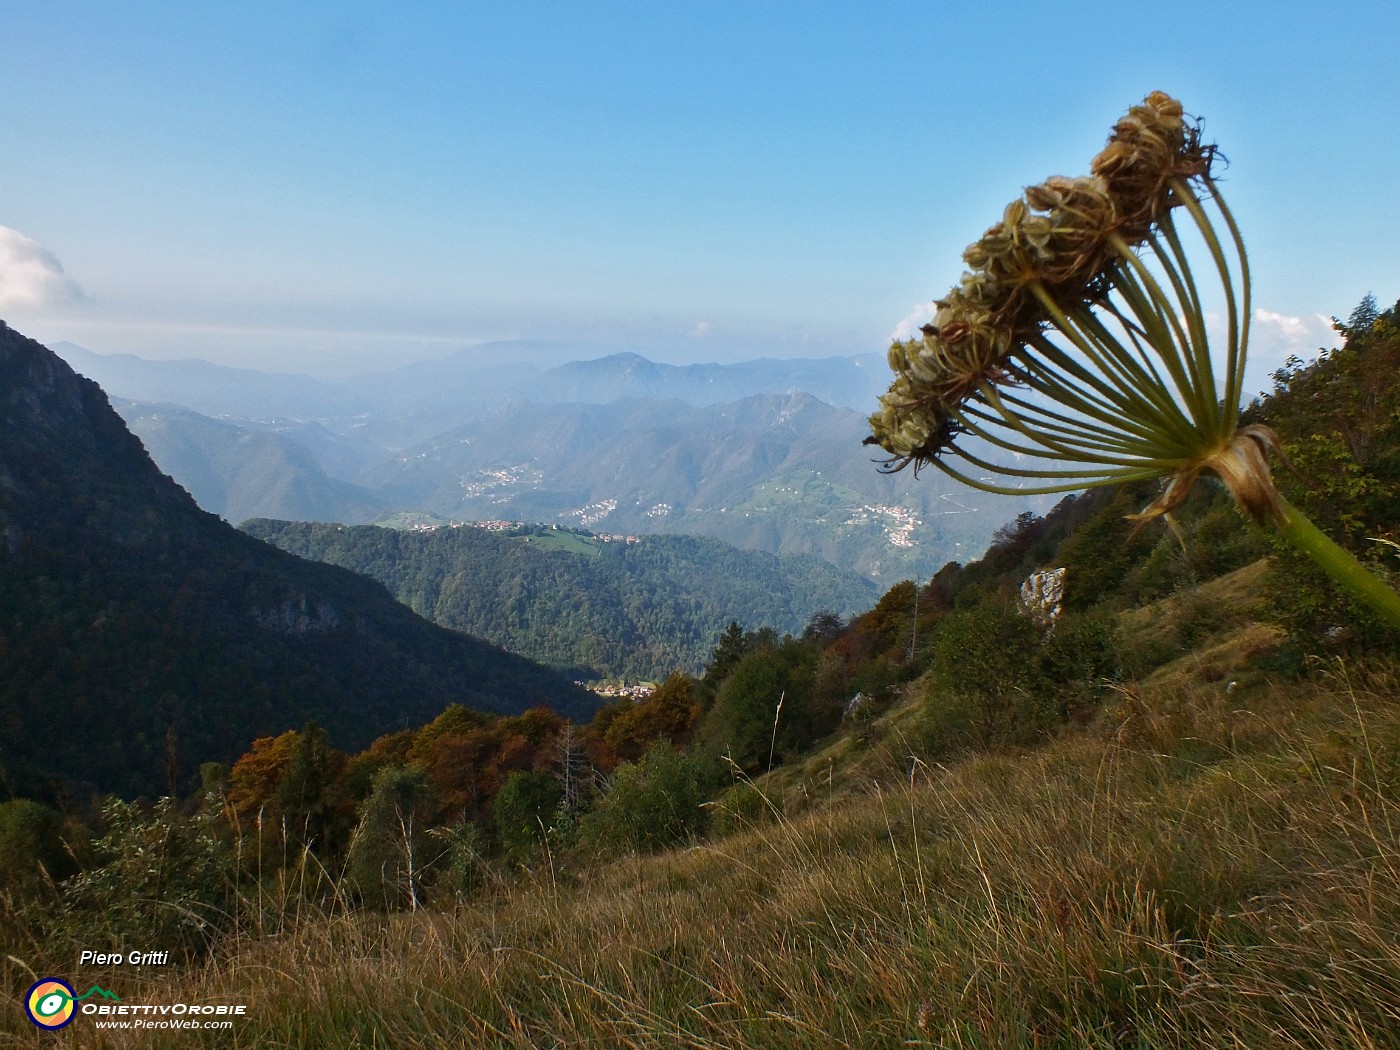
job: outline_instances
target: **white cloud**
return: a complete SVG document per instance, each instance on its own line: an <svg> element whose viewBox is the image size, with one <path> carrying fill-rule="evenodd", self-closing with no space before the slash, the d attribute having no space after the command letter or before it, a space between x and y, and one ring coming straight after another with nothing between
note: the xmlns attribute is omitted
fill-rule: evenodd
<svg viewBox="0 0 1400 1050"><path fill-rule="evenodd" d="M37 310L87 301L87 297L80 286L66 275L60 262L54 254L20 231L0 225L0 310Z"/></svg>
<svg viewBox="0 0 1400 1050"><path fill-rule="evenodd" d="M1313 352L1322 347L1331 347L1339 344L1339 336L1332 327L1330 318L1319 315L1296 317L1261 309L1255 309L1254 322L1260 335L1275 343L1287 345L1300 351Z"/></svg>
<svg viewBox="0 0 1400 1050"><path fill-rule="evenodd" d="M702 337L708 334L711 330L711 325L705 321L700 321L695 327L692 334L697 337Z"/></svg>
<svg viewBox="0 0 1400 1050"><path fill-rule="evenodd" d="M1261 309L1255 309L1252 320L1246 381L1244 391L1246 399L1272 388L1271 374L1283 366L1290 356L1296 356L1306 361L1314 359L1320 349L1338 347L1342 341L1332 326L1330 318L1318 314L1295 316ZM1214 316L1211 321L1221 324Z"/></svg>
<svg viewBox="0 0 1400 1050"><path fill-rule="evenodd" d="M936 307L934 302L931 300L913 307L908 315L899 322L892 331L890 337L891 341L902 341L910 339L921 326L932 320Z"/></svg>

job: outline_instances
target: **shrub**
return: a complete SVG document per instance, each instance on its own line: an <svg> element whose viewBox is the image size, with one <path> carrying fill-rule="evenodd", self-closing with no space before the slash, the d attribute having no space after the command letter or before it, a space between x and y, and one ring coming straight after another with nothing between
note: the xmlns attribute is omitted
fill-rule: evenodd
<svg viewBox="0 0 1400 1050"><path fill-rule="evenodd" d="M1079 614L1065 612L1056 622L1044 641L1039 657L1041 673L1058 698L1060 710L1100 700L1112 683L1122 678L1121 634L1116 617L1104 610Z"/></svg>
<svg viewBox="0 0 1400 1050"><path fill-rule="evenodd" d="M1008 607L989 601L973 609L954 611L941 622L924 691L924 714L918 733L926 750L936 755L964 749L1028 741L1037 737L1050 720L1046 708L1048 690L1039 669L1039 632L1031 621Z"/></svg>
<svg viewBox="0 0 1400 1050"><path fill-rule="evenodd" d="M65 850L62 838L63 818L57 811L33 801L21 799L0 804L0 890L26 890L67 877L73 870L72 859Z"/></svg>
<svg viewBox="0 0 1400 1050"><path fill-rule="evenodd" d="M765 795L763 791L751 781L742 780L727 789L708 807L710 812L709 829L713 835L725 835L770 821L782 815L782 799L774 799Z"/></svg>
<svg viewBox="0 0 1400 1050"><path fill-rule="evenodd" d="M700 753L678 753L667 741L656 742L639 763L621 765L615 774L610 788L581 822L580 839L585 846L606 853L656 850L681 843L704 834L708 817L703 805L718 781L716 761Z"/></svg>
<svg viewBox="0 0 1400 1050"><path fill-rule="evenodd" d="M55 917L52 936L95 949L103 945L145 944L167 946L173 951L204 949L231 921L236 890L233 882L235 867L220 807L210 803L191 816L180 815L172 798L162 798L147 814L134 803L111 799L102 807L103 833L93 845L95 863L64 883L61 905Z"/></svg>
<svg viewBox="0 0 1400 1050"><path fill-rule="evenodd" d="M1121 677L1121 646L1115 619L1108 612L1063 613L1044 637L1030 619L993 600L972 609L953 612L940 623L924 688L924 709L914 731L916 742L930 755L939 756L962 750L1033 743L1065 720L1070 710L1098 700L1111 682Z"/></svg>

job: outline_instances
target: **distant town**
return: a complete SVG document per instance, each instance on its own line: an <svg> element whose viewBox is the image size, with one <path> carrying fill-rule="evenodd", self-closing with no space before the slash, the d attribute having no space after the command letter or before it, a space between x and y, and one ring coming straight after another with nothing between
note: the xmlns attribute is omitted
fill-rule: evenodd
<svg viewBox="0 0 1400 1050"><path fill-rule="evenodd" d="M625 684L602 682L589 682L577 681L576 684L599 696L611 699L619 699L624 698L639 702L649 699L656 689L656 682L645 682L634 684Z"/></svg>
<svg viewBox="0 0 1400 1050"><path fill-rule="evenodd" d="M405 521L394 526L404 531L417 532L430 532L445 528L458 528L469 527L491 532L506 533L546 530L556 532L566 532L606 542L633 544L640 543L641 536L609 533L595 533L585 529L571 528L557 524L535 523L500 520L466 521L448 521L418 519Z"/></svg>

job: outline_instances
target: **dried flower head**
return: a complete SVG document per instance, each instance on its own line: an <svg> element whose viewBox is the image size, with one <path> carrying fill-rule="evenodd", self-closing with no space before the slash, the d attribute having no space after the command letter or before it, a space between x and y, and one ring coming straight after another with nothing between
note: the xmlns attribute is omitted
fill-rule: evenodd
<svg viewBox="0 0 1400 1050"><path fill-rule="evenodd" d="M895 378L871 421L873 442L890 453L885 470L930 464L977 489L1018 494L1059 492L1140 479L1166 479L1158 498L1136 518L1144 520L1171 514L1205 471L1216 474L1255 522L1271 522L1347 590L1400 630L1400 597L1283 500L1272 483L1267 459L1279 443L1268 427L1239 425L1239 407L1251 313L1248 263L1239 231L1211 176L1215 147L1202 144L1199 125L1186 119L1179 101L1155 91L1117 122L1086 178L1054 177L1027 189L962 256L969 268L916 339L892 344L888 359ZM1224 294L1226 335L1213 352L1183 231L1196 238ZM1017 478L1016 487L993 483L988 474ZM1217 357L1223 359L1221 389L1216 384ZM1045 470L1025 466L1024 459L1044 461ZM1017 456L1014 466L997 449Z"/></svg>
<svg viewBox="0 0 1400 1050"><path fill-rule="evenodd" d="M1238 233L1209 176L1215 154L1172 97L1155 91L1118 121L1086 177L1053 177L1026 190L962 256L969 268L916 339L892 345L888 359L896 377L871 420L873 442L890 453L887 470L932 463L965 481L993 491L1008 491L950 467L948 458L959 458L977 470L1033 479L1015 491L1063 491L1136 478L1174 476L1177 494L1203 470L1233 473L1245 458L1234 440L1249 315L1247 269ZM1218 392L1195 283L1172 216L1183 207L1210 250L1229 303L1225 400ZM1044 470L1001 466L970 451L971 441L1053 463ZM1211 202L1222 217L1239 262L1233 271L1202 203ZM1249 499L1244 505L1267 514L1269 499Z"/></svg>

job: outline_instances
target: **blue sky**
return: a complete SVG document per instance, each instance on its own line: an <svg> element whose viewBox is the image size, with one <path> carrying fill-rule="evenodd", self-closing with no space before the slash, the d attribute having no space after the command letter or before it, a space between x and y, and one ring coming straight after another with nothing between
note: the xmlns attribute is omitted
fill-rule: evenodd
<svg viewBox="0 0 1400 1050"><path fill-rule="evenodd" d="M156 357L185 356L330 374L443 353L480 340L546 337L600 350L626 346L672 361L882 351L895 327L957 279L960 253L1025 185L1053 173L1082 174L1116 116L1151 89L1177 94L1231 161L1225 190L1245 232L1255 272L1259 368L1328 338L1323 318L1346 313L1369 290L1385 305L1400 295L1399 82L1394 53L1400 14L1379 5L1260 4L744 3L158 4L0 3L0 151L0 316L40 338Z"/></svg>

